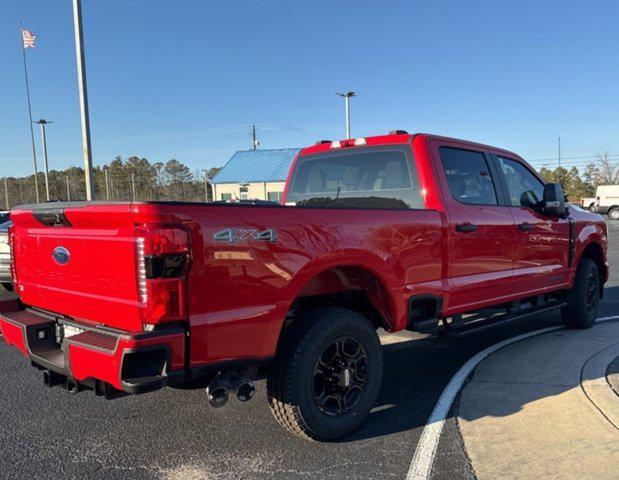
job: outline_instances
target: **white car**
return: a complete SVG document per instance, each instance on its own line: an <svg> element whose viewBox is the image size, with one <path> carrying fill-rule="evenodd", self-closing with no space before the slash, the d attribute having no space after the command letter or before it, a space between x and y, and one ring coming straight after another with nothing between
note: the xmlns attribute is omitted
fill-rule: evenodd
<svg viewBox="0 0 619 480"><path fill-rule="evenodd" d="M12 292L13 288L10 271L11 254L8 236L8 229L11 223L11 221L0 224L0 284L7 290Z"/></svg>
<svg viewBox="0 0 619 480"><path fill-rule="evenodd" d="M601 185L597 187L595 203L596 212L602 214L607 214L610 219L615 220L619 220L619 185Z"/></svg>

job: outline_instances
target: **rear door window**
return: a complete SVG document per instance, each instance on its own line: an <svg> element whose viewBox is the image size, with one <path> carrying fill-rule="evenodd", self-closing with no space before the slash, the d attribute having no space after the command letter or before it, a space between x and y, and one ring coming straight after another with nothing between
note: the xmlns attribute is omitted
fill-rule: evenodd
<svg viewBox="0 0 619 480"><path fill-rule="evenodd" d="M292 177L289 192L286 199L287 204L293 203L299 206L311 206L339 208L424 208L424 201L410 153L404 148L368 148L299 157Z"/></svg>
<svg viewBox="0 0 619 480"><path fill-rule="evenodd" d="M485 155L481 152L449 147L440 147L440 157L450 192L454 199L464 204L483 205L498 205L495 185Z"/></svg>

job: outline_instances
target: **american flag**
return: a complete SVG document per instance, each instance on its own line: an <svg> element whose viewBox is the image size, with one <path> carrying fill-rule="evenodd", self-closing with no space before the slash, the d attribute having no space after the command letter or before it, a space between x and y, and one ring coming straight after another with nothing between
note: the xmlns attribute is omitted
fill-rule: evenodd
<svg viewBox="0 0 619 480"><path fill-rule="evenodd" d="M22 28L22 32L23 44L24 49L29 48L34 48L35 46L36 35L30 31Z"/></svg>

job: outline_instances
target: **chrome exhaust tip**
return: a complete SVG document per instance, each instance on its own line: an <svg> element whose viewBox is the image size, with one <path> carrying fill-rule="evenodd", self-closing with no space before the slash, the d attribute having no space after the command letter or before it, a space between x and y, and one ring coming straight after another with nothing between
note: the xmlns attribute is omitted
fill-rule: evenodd
<svg viewBox="0 0 619 480"><path fill-rule="evenodd" d="M240 384L237 390L236 394L238 400L242 402L246 402L252 399L255 393L255 387L252 381L247 381Z"/></svg>
<svg viewBox="0 0 619 480"><path fill-rule="evenodd" d="M214 408L219 408L225 406L229 399L229 393L227 388L218 382L214 382L214 383L208 386L206 390L208 401L210 406Z"/></svg>

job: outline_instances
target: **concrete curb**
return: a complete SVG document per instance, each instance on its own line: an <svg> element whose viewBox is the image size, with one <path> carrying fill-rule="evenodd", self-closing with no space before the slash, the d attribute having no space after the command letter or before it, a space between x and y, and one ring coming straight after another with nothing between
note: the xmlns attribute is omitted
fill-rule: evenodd
<svg viewBox="0 0 619 480"><path fill-rule="evenodd" d="M511 344L546 333L562 329L565 327L550 327L527 333L502 341L479 352L471 358L458 370L444 390L427 422L418 443L406 477L407 480L424 480L430 477L431 471L440 437L447 416L455 399L467 378L481 362L494 353ZM599 318L597 323L615 320L619 319L619 315Z"/></svg>
<svg viewBox="0 0 619 480"><path fill-rule="evenodd" d="M588 398L606 419L619 430L619 398L607 380L606 375L609 366L619 354L619 342L593 356L584 364L581 375L581 386L585 394Z"/></svg>
<svg viewBox="0 0 619 480"><path fill-rule="evenodd" d="M619 329L617 324L607 323L585 331L560 330L509 346L485 361L476 368L474 376L462 391L458 411L458 419L465 449L477 478L481 480L499 478L531 479L546 478L577 478L582 479L613 478L616 473L616 463L619 456L619 430L616 423L619 412L619 399L610 388L606 380L607 367L617 355L619 348Z"/></svg>

